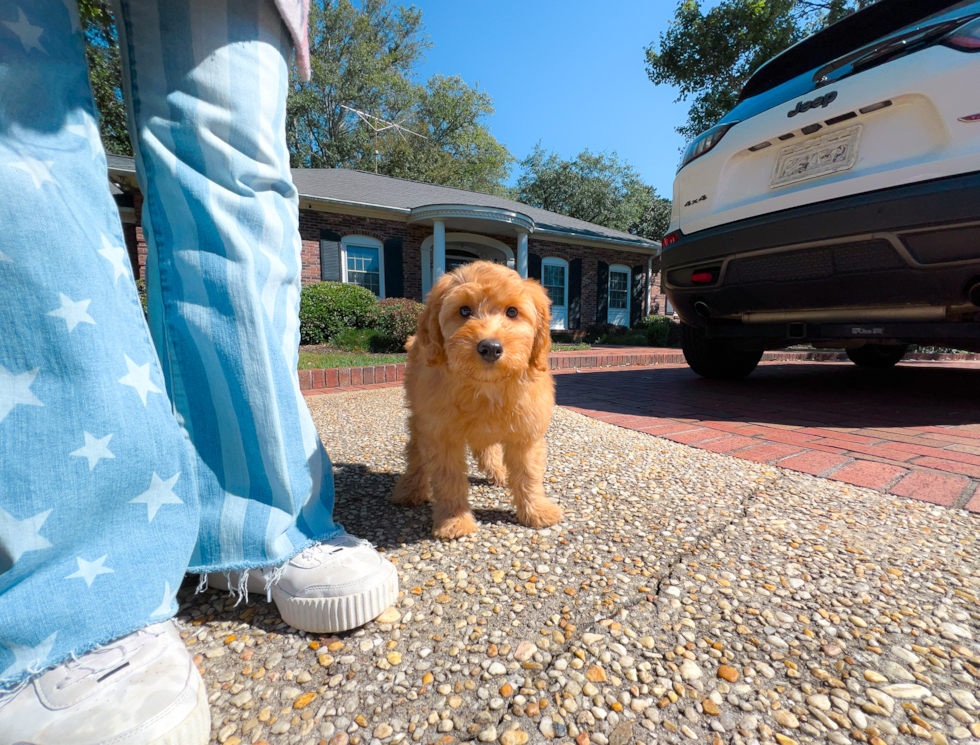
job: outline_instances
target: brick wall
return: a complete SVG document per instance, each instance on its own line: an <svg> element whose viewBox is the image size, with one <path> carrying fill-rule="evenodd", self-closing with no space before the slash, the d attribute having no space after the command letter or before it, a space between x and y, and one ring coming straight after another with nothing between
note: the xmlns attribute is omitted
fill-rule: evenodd
<svg viewBox="0 0 980 745"><path fill-rule="evenodd" d="M646 255L623 251L561 243L556 241L539 239L532 234L529 238L529 251L544 258L555 257L570 261L574 259L582 259L582 277L581 314L583 327L597 322L604 323L606 319L596 319L598 262L602 261L610 265L619 264L631 267L642 264L645 268L648 259ZM659 293L659 259L655 259L653 264L654 280L652 284L655 293ZM661 299L659 314L663 314L664 303ZM660 296L655 294L654 299Z"/></svg>

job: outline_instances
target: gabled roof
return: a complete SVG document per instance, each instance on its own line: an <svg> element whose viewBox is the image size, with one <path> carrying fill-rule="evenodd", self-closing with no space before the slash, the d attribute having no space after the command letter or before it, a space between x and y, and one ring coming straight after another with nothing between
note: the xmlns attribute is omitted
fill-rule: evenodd
<svg viewBox="0 0 980 745"><path fill-rule="evenodd" d="M457 205L465 207L487 207L512 211L530 217L534 223L534 232L559 239L564 236L582 241L616 245L620 247L652 251L661 248L659 243L620 231L534 207L506 198L472 191L345 169L292 169L292 177L301 199L312 202L331 203L391 211L404 215L415 209L429 205ZM124 156L108 155L109 170L124 173L135 173L133 159Z"/></svg>

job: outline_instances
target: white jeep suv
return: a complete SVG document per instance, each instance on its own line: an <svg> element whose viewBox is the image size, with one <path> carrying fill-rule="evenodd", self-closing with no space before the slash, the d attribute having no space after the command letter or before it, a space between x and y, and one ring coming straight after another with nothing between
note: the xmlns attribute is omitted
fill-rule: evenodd
<svg viewBox="0 0 980 745"><path fill-rule="evenodd" d="M980 351L980 53L980 1L881 0L794 45L762 66L745 84L735 109L688 146L674 183L672 224L663 242L662 281L667 296L683 322L683 349L691 369L708 378L739 378L752 372L764 351L802 343L846 349L850 359L861 366L888 367L901 360L910 342Z"/></svg>

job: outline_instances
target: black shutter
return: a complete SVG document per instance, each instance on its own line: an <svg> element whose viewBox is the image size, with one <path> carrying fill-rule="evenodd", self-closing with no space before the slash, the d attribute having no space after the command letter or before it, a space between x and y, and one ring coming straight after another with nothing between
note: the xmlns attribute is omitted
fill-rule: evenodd
<svg viewBox="0 0 980 745"><path fill-rule="evenodd" d="M640 322L643 317L644 307L644 292L646 285L646 264L637 265L632 268L632 289L630 320L631 327L635 327Z"/></svg>
<svg viewBox="0 0 980 745"><path fill-rule="evenodd" d="M609 265L599 260L597 268L596 309L595 323L600 324L604 324L608 322L608 297L609 275Z"/></svg>
<svg viewBox="0 0 980 745"><path fill-rule="evenodd" d="M528 278L540 281L542 278L542 256L532 253L528 253Z"/></svg>
<svg viewBox="0 0 980 745"><path fill-rule="evenodd" d="M333 281L338 282L342 281L341 262L341 237L338 233L325 229L320 231L320 267L321 281Z"/></svg>
<svg viewBox="0 0 980 745"><path fill-rule="evenodd" d="M402 238L394 238L384 241L384 257L383 255L385 278L384 297L404 297L404 283L402 259Z"/></svg>
<svg viewBox="0 0 980 745"><path fill-rule="evenodd" d="M581 328L581 319L582 263L582 259L574 259L569 262L568 291L568 329L574 329Z"/></svg>

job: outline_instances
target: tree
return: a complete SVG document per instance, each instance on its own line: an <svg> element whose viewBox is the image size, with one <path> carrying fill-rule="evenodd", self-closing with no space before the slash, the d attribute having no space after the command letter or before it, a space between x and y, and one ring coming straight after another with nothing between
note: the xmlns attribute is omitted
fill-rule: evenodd
<svg viewBox="0 0 980 745"><path fill-rule="evenodd" d="M654 240L660 240L666 231L670 215L670 200L658 196L654 188L644 183L632 166L620 160L615 152L611 154L595 153L585 150L572 160L564 160L554 152L546 152L539 143L531 154L520 163L522 171L517 183L517 198L526 204Z"/></svg>
<svg viewBox="0 0 980 745"><path fill-rule="evenodd" d="M103 144L107 152L122 155L133 155L127 127L127 119L122 89L120 56L114 20L108 0L78 0L78 8L86 43L86 55L94 100L100 115L99 124Z"/></svg>
<svg viewBox="0 0 980 745"><path fill-rule="evenodd" d="M751 74L769 59L810 34L869 4L875 0L723 0L704 14L700 0L682 0L668 29L645 50L647 75L654 84L671 84L679 89L679 101L693 97L686 123L676 129L689 141L713 125L735 105L740 90Z"/></svg>
<svg viewBox="0 0 980 745"><path fill-rule="evenodd" d="M289 121L287 132L293 166L320 168L345 167L480 191L501 192L513 157L490 133L484 121L495 112L489 94L466 85L459 77L432 76L424 86L413 81L413 72L429 45L418 9L392 6L388 0L366 0L357 8L350 0L318 0L312 4L310 21L312 75L309 84L294 79L287 105ZM352 108L395 123L423 137L387 130L377 137Z"/></svg>
<svg viewBox="0 0 980 745"><path fill-rule="evenodd" d="M405 119L405 126L413 132L423 135L425 139L388 130L382 140L379 169L388 175L408 178L486 193L504 194L506 190L502 184L509 174L513 158L507 149L492 137L482 120L494 113L491 96L477 88L470 88L458 76L448 77L437 75L415 89L413 104Z"/></svg>

